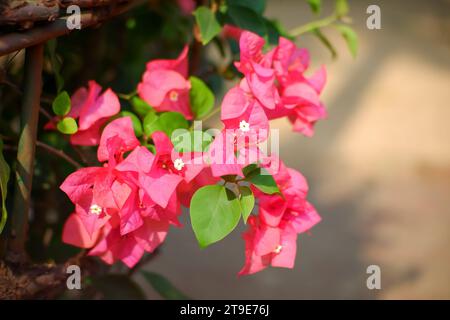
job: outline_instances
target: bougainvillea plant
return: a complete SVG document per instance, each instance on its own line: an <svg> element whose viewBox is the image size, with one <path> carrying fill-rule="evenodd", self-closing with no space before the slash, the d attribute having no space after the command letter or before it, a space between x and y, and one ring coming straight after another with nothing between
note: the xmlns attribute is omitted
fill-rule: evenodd
<svg viewBox="0 0 450 320"><path fill-rule="evenodd" d="M293 268L297 250L297 236L311 229L322 219L308 199L308 183L301 173L286 166L276 153L277 141L272 135L271 119L288 118L294 132L307 137L313 137L315 123L328 115L320 98L326 82L326 67L311 70L309 51L294 44L295 37L308 32L314 34L336 53L321 30L329 26L337 27L346 40L352 53L356 53L356 38L349 26L344 23L348 10L346 1L337 0L332 16L317 20L288 32L276 22L264 16L265 1L209 1L178 0L179 16L192 25L190 38L172 59L160 56L136 67L140 70L140 79L127 94L103 87L95 80L90 80L71 94L66 91L58 71L61 67L53 45L49 45L49 54L53 72L56 76L58 93L51 101L53 113L43 127L45 134L62 134L68 141L69 147L78 152L83 164L76 169L65 178L59 187L71 201L73 210L65 220L62 230L62 242L85 250L82 254L99 258L108 265L121 261L129 268L135 268L145 255L151 256L177 228L183 227L179 220L181 214L189 215L192 227L200 247L206 247L221 240L233 231L241 221L247 228L243 235L245 246L245 261L239 275L253 274L269 267ZM201 60L196 59L202 46L215 45L223 55L231 58L226 67L215 66L204 72L235 81L224 90L222 99L216 99L212 89L217 87L207 76L196 71ZM2 155L0 159L2 168L2 229L6 222L6 196L9 168ZM220 112L221 127L205 129L203 121ZM308 0L313 13L320 14L321 2ZM85 151L95 152L95 158L86 160ZM132 29L136 20L128 19L127 26ZM61 151L65 159L72 159ZM156 279L148 273L148 279Z"/></svg>

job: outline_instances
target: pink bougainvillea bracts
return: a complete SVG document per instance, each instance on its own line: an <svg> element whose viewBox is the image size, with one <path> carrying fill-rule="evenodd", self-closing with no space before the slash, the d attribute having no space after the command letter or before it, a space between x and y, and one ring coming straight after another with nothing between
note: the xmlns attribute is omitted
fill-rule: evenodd
<svg viewBox="0 0 450 320"><path fill-rule="evenodd" d="M280 38L279 45L266 53L262 51L265 42L263 38L245 30L240 37L240 43L241 60L235 65L245 76L241 83L241 88L256 99L264 109L269 119L287 117L293 124L293 130L308 136L313 136L313 126L317 121L326 117L326 112L319 96L324 86L326 79L326 72L324 66L309 78L304 75L309 66L309 54L306 49L298 48L288 39Z"/></svg>
<svg viewBox="0 0 450 320"><path fill-rule="evenodd" d="M321 220L315 209L306 199L308 188L305 178L298 172L285 166L281 161L274 159L279 165L277 172L273 176L281 192L275 195L268 195L261 192L255 188L253 191L259 200L259 213L257 217L252 216L249 220L249 229L243 236L246 243L246 257L245 264L239 274L251 274L260 271L268 266L292 268L294 265L297 247L297 235L310 229Z"/></svg>
<svg viewBox="0 0 450 320"><path fill-rule="evenodd" d="M287 167L276 155L268 155L261 145L269 140L271 119L286 117L292 122L294 130L311 137L315 122L327 116L320 97L326 78L324 67L311 76L305 75L309 66L308 50L298 48L289 40L280 37L278 45L264 53L264 38L229 25L224 36L239 37L240 61L234 64L243 76L225 95L221 104L221 128L205 149L178 152L169 135L174 130L172 122L167 128L157 122L161 114L176 112L184 116L187 129L187 120L194 120L190 98L191 84L188 78L188 46L185 47L177 59L149 61L137 90L138 95L152 107L148 126L157 128L136 138L131 117L114 118L121 109L116 95L109 89L100 95L101 88L92 80L87 88L79 89L72 97L72 109L68 115L79 120L79 131L70 137L72 144L98 145L97 156L100 166L83 168L68 176L61 186L76 208L66 222L63 232L63 242L89 249L89 255L98 256L109 265L119 260L132 268L146 252L153 252L165 239L170 226L182 226L178 219L184 206L190 209L197 191L213 186L212 195L226 202L211 207L217 215L228 210L243 210L243 204L235 205L249 194L257 200L256 214L251 214L253 206L244 218L249 227L243 236L245 243L245 264L239 274L252 274L269 266L292 268L295 262L298 235L310 229L322 219L307 199L308 188L306 180L299 172ZM259 179L252 179L248 167L256 166ZM220 227L220 223L205 222L211 228ZM227 184L233 184L235 189L226 189ZM220 181L223 190L215 186ZM263 178L263 171L270 179ZM234 222L225 222L231 227ZM187 130L188 138L192 132Z"/></svg>
<svg viewBox="0 0 450 320"><path fill-rule="evenodd" d="M116 94L110 88L101 93L102 90L99 84L94 81L89 81L87 88L83 87L78 89L71 97L71 109L67 116L78 120L78 131L70 137L71 143L75 145L94 146L100 144L101 128L105 125L109 118L120 112L120 103ZM54 121L50 121L46 126L47 129L55 129L54 122L59 119L55 118Z"/></svg>
<svg viewBox="0 0 450 320"><path fill-rule="evenodd" d="M143 75L142 80L138 85L137 89L139 96L158 111L175 111L180 113L190 120L193 116L190 108L189 95L190 83L187 78L188 74L188 66L187 62L188 54L188 47L186 46L177 59L171 60L158 60L150 61L147 65L146 70Z"/></svg>
<svg viewBox="0 0 450 320"><path fill-rule="evenodd" d="M176 222L176 216L181 212L175 197L171 206L162 207L154 202L140 183L139 174L148 174L156 157L147 148L139 146L139 142L134 135L130 118L126 117L115 120L104 129L99 147L98 157L100 162L104 162L103 167L90 167L81 169L67 177L61 187L75 205L75 212L69 218L64 228L63 235L63 241L70 244L86 248L92 248L89 255L97 255L109 264L117 260L121 260L131 268L136 264L145 251L151 252L164 240L170 224ZM124 152L132 151L124 160Z"/></svg>

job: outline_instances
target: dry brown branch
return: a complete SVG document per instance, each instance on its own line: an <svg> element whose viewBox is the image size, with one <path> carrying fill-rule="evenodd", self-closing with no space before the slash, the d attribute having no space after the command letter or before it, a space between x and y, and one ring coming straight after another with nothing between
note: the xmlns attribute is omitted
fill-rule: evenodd
<svg viewBox="0 0 450 320"><path fill-rule="evenodd" d="M65 18L59 18L52 22L41 26L37 26L29 30L22 32L14 32L0 36L0 56L43 42L72 32L67 27ZM133 0L111 7L101 7L81 14L81 28L83 29L97 24L128 11L137 6L145 2L144 0Z"/></svg>

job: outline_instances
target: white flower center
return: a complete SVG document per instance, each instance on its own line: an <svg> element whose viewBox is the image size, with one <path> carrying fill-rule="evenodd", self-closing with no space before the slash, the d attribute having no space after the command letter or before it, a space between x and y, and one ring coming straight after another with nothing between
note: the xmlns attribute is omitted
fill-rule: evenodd
<svg viewBox="0 0 450 320"><path fill-rule="evenodd" d="M248 132L250 130L250 126L249 123L244 120L240 121L239 125L239 129L243 132Z"/></svg>
<svg viewBox="0 0 450 320"><path fill-rule="evenodd" d="M178 171L182 170L185 165L185 164L181 158L176 159L173 163L176 170L177 169Z"/></svg>
<svg viewBox="0 0 450 320"><path fill-rule="evenodd" d="M92 214L100 215L102 212L102 208L99 206L95 204L94 204L90 206L89 212Z"/></svg>
<svg viewBox="0 0 450 320"><path fill-rule="evenodd" d="M282 251L283 247L282 245L278 245L277 247L273 252L276 254L278 254Z"/></svg>
<svg viewBox="0 0 450 320"><path fill-rule="evenodd" d="M178 92L174 91L171 91L169 94L169 99L174 102L178 101L178 96L179 96Z"/></svg>

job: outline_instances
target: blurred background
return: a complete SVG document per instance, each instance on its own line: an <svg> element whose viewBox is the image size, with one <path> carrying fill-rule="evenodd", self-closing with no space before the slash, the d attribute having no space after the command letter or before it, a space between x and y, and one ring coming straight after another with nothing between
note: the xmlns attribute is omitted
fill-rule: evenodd
<svg viewBox="0 0 450 320"><path fill-rule="evenodd" d="M314 65L327 64L328 79L323 98L329 113L328 119L317 124L314 138L308 139L292 132L287 121L275 121L273 126L280 129L280 154L287 165L301 171L308 179L310 186L310 198L324 219L309 235L300 235L296 265L293 270L271 268L251 276L236 277L244 261L244 243L240 236L243 226L222 241L203 250L199 249L186 218L187 228L172 231L159 255L147 268L165 275L184 292L195 299L315 299L319 298L340 299L379 299L450 298L450 125L450 1L350 1L350 14L359 37L360 49L356 60L352 58L339 35L331 30L325 31L337 48L339 56L335 61L316 38L307 35L298 39L297 44L310 49ZM269 0L265 16L277 18L289 29L315 19L304 0ZM372 3L381 7L382 30L368 30L366 26L366 9ZM368 290L366 286L366 268L373 264L381 266L382 290ZM324 11L331 11L332 1L324 1Z"/></svg>

